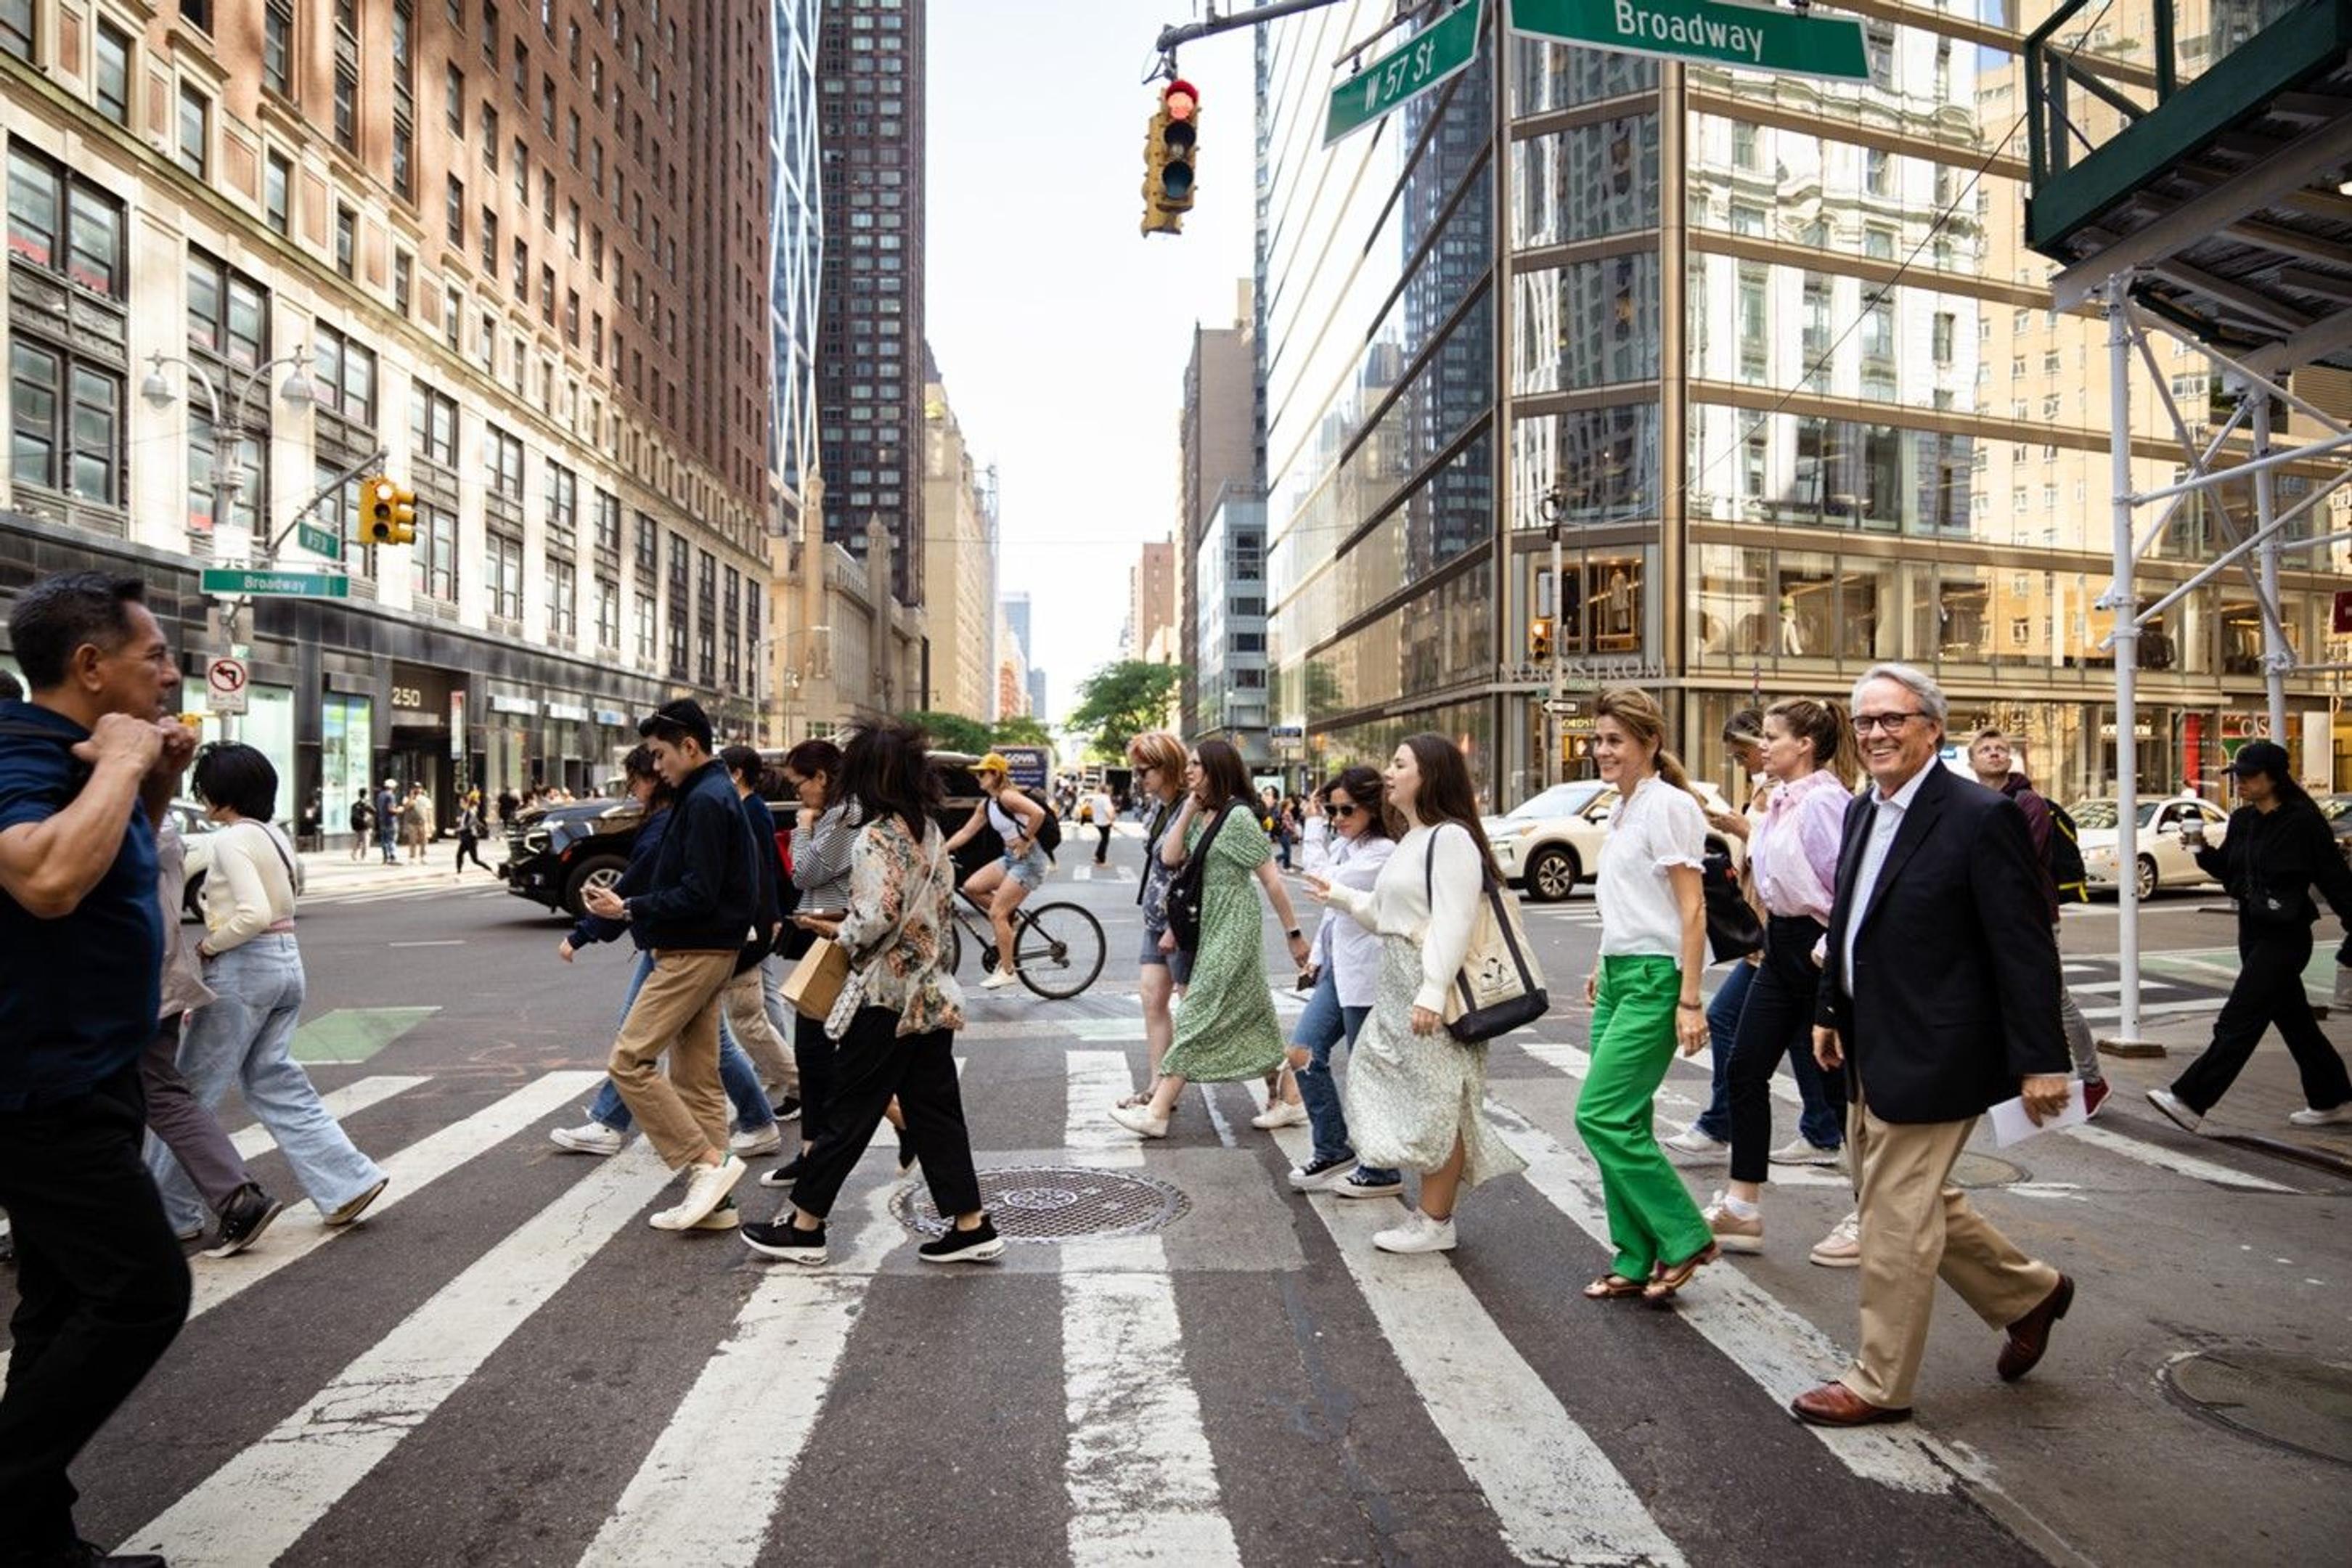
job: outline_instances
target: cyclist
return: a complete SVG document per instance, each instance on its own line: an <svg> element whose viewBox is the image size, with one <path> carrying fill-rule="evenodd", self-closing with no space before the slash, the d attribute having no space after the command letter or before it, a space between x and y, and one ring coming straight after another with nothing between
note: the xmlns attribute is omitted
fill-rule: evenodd
<svg viewBox="0 0 2352 1568"><path fill-rule="evenodd" d="M984 989L1000 989L1016 983L1013 917L1025 898L1044 883L1049 868L1046 853L1037 838L1046 816L1044 808L1011 782L1009 762L993 751L975 763L974 772L984 797L964 826L947 840L946 850L950 856L986 826L993 828L1003 843L1004 854L964 880L962 893L989 913L997 945L998 961L982 984Z"/></svg>

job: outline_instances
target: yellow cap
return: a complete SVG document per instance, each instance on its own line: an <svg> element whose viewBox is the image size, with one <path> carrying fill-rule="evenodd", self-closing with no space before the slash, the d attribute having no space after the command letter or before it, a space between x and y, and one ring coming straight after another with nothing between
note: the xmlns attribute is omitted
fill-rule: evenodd
<svg viewBox="0 0 2352 1568"><path fill-rule="evenodd" d="M986 773L992 772L1001 775L1009 776L1011 769L1008 760L1001 753L991 752L981 758L974 765L974 773Z"/></svg>

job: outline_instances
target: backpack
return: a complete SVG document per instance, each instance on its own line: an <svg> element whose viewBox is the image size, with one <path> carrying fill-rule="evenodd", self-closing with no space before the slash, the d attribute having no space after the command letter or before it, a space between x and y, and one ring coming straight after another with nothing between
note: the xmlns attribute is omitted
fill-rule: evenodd
<svg viewBox="0 0 2352 1568"><path fill-rule="evenodd" d="M1036 845L1045 850L1051 861L1062 840L1060 821L1057 815L1047 804L1041 793L1024 789L1022 793L1041 809L1043 819L1035 836Z"/></svg>
<svg viewBox="0 0 2352 1568"><path fill-rule="evenodd" d="M2045 796L2044 801L2053 828L2048 843L2050 873L2059 903L2088 903L2089 898L2086 867L2079 845L2079 830L2076 823L2062 805Z"/></svg>

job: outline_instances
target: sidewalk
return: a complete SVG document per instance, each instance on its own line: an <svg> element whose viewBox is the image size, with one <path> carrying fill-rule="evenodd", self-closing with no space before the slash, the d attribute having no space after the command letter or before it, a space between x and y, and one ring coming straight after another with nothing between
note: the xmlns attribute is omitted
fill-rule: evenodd
<svg viewBox="0 0 2352 1568"><path fill-rule="evenodd" d="M362 860L354 861L347 848L304 852L300 857L307 898L357 892L457 885L455 870L456 845L453 839L434 842L422 863L409 863L403 849L398 864L385 865L379 851L370 847ZM484 839L481 858L494 869L505 857L505 844ZM468 864L465 879L479 886L498 886L496 877L485 875Z"/></svg>
<svg viewBox="0 0 2352 1568"><path fill-rule="evenodd" d="M2343 1159L2352 1159L2352 1125L2305 1128L2291 1126L2285 1118L2305 1105L2294 1064L2274 1030L2266 1036L2224 1100L2202 1118L2200 1136L2243 1135L2302 1146ZM2117 1113L2151 1120L2170 1132L2178 1130L2144 1099L2147 1089L2168 1086L2209 1044L2212 1021L2210 1016L2149 1022L2139 1030L2141 1039L2166 1047L2166 1057L2126 1058L2101 1053L2101 1068L2115 1088L2115 1098L2105 1116ZM2342 1051L2352 1028L2340 1016L2322 1026Z"/></svg>

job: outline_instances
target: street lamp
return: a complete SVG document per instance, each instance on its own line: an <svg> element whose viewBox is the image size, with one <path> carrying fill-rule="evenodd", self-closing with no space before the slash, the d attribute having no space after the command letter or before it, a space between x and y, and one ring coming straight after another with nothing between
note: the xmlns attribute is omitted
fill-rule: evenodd
<svg viewBox="0 0 2352 1568"><path fill-rule="evenodd" d="M226 405L231 418L223 420L224 403L212 375L202 364L184 356L152 353L141 389L142 398L158 410L171 406L175 395L163 372L166 365L179 364L204 393L209 408L214 437L214 518L215 529L225 516L228 500L242 489L244 476L233 458L247 436L243 414L255 386L279 366L293 366L277 394L291 408L299 409L314 401L315 392L301 367L310 362L308 345L298 345L293 352L253 367L240 376ZM267 556L267 519L261 520L256 542Z"/></svg>

